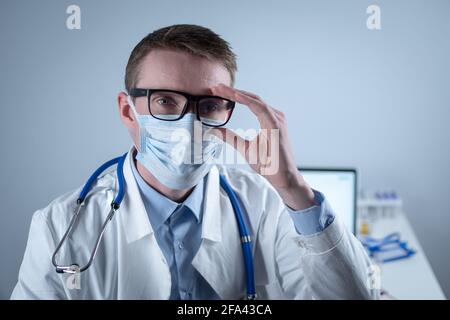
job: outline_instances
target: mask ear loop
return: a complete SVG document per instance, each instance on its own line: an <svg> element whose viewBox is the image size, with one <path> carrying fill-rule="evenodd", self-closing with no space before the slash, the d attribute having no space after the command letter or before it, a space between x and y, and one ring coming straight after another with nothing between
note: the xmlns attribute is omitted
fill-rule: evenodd
<svg viewBox="0 0 450 320"><path fill-rule="evenodd" d="M133 101L131 96L125 92L124 92L127 96L127 100L128 104L134 115L136 121L137 121L139 129L139 149L137 145L136 147L137 151L141 153L145 153L145 136L144 131L142 127L139 122L139 115L137 112L136 107Z"/></svg>
<svg viewBox="0 0 450 320"><path fill-rule="evenodd" d="M136 106L135 106L131 96L127 94L127 101L132 111L135 116L136 120L137 119L139 114L137 113Z"/></svg>

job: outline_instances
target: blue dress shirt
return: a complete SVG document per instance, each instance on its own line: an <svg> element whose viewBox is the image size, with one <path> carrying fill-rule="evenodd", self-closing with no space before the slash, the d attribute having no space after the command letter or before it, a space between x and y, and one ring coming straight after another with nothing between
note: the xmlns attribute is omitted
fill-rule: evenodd
<svg viewBox="0 0 450 320"><path fill-rule="evenodd" d="M199 248L201 241L201 228L203 212L203 201L205 190L205 177L182 203L177 203L169 199L154 189L145 182L138 172L133 161L132 170L137 183L158 244L164 255L170 269L172 282L170 299L181 299L185 300L198 299L216 299L220 298L208 283L192 265L192 261ZM323 230L334 220L334 214L325 214L322 205L324 198L320 192L314 190L317 205L304 210L295 211L288 208L289 213L293 220L297 232L304 235L314 234Z"/></svg>

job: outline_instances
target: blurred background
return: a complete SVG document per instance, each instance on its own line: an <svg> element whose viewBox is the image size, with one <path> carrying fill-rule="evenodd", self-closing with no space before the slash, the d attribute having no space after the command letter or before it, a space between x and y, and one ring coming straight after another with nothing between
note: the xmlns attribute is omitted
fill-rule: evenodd
<svg viewBox="0 0 450 320"><path fill-rule="evenodd" d="M393 1L344 0L334 1L179 0L77 1L53 0L28 1L20 0L0 0L0 92L1 96L0 229L0 298L7 299L13 289L25 248L31 217L34 211L45 206L57 196L78 187L101 162L127 150L131 142L118 117L116 95L123 87L124 69L131 50L146 34L160 27L180 23L199 24L210 28L228 40L239 58L236 87L257 93L270 104L285 112L297 162L300 166L357 168L359 176L358 195L393 189L402 198L402 208L445 295L450 297L450 232L449 186L450 176L450 89L450 34L450 1L401 0ZM258 124L253 115L242 106L234 114L232 126L243 128L257 128ZM66 28L67 7L74 4L81 8L81 30ZM380 8L381 30L369 30L367 9L372 4ZM409 274L412 283L423 275Z"/></svg>

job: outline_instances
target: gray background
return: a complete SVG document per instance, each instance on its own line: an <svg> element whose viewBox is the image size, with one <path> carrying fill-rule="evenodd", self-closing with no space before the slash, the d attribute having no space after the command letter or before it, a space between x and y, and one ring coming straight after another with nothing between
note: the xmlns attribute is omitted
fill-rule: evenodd
<svg viewBox="0 0 450 320"><path fill-rule="evenodd" d="M212 28L231 43L239 57L238 87L255 92L287 114L297 163L310 166L354 166L360 169L362 186L366 191L392 187L403 196L406 211L423 245L446 295L450 297L450 235L447 231L450 224L449 200L450 127L446 124L450 118L450 91L448 87L450 71L450 1L440 1L246 1L193 0L187 1L2 1L0 11L1 144L0 181L0 298L8 298L15 282L25 247L31 215L38 208L46 206L53 198L80 185L99 163L126 150L130 144L127 132L120 123L116 108L116 95L123 87L124 68L131 49L146 34L157 28L176 23L196 23ZM382 31L369 31L366 27L366 7L374 3L381 7ZM66 30L66 7L78 3L82 12L82 30ZM255 118L242 107L234 116L233 125L245 128L257 126Z"/></svg>

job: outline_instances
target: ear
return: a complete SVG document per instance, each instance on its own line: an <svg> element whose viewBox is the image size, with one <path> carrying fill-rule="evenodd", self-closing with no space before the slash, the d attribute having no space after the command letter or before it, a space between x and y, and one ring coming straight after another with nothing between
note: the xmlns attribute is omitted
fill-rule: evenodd
<svg viewBox="0 0 450 320"><path fill-rule="evenodd" d="M121 91L118 95L117 99L119 115L122 122L127 128L128 130L132 130L136 128L137 123L133 113L130 106L129 107L128 100L127 101L128 96L125 92Z"/></svg>

